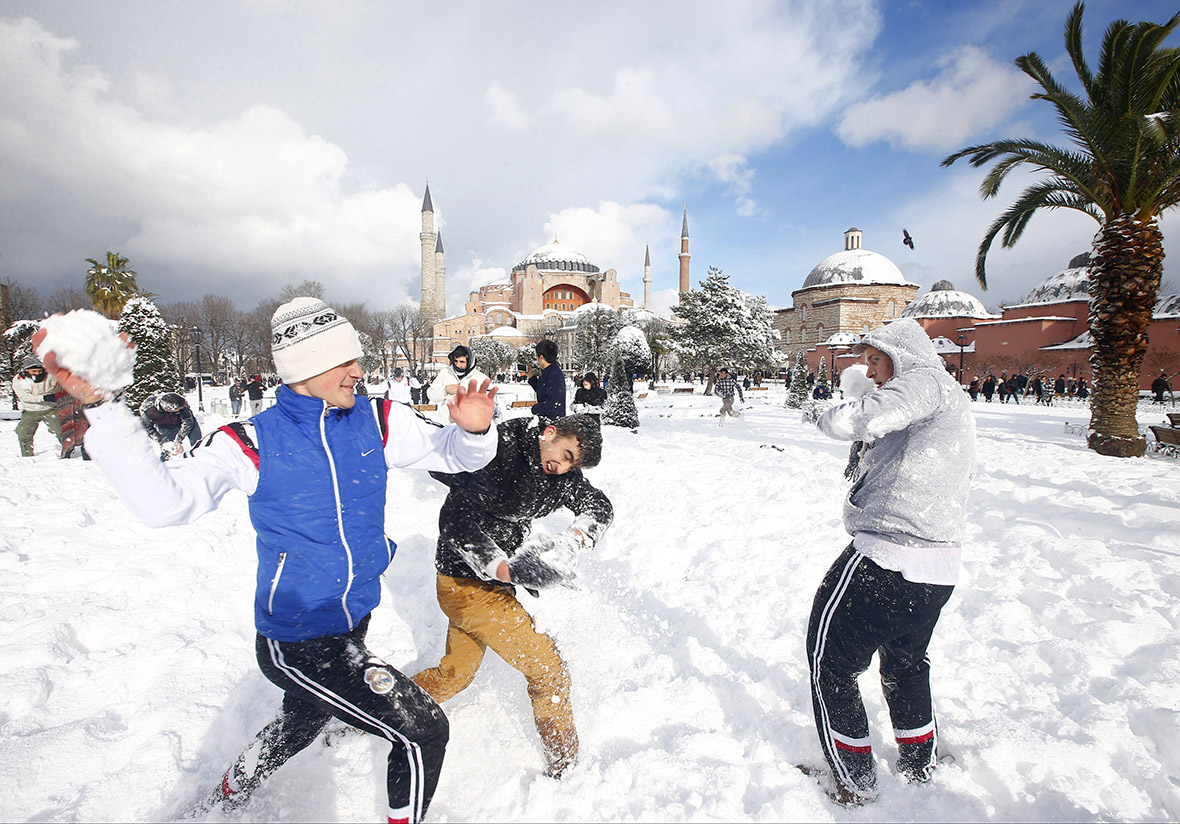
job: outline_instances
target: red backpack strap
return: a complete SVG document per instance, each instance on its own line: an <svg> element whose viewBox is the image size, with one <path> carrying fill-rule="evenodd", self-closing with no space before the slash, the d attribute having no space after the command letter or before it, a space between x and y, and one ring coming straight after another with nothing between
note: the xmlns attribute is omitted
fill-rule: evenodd
<svg viewBox="0 0 1180 824"><path fill-rule="evenodd" d="M259 468L259 454L253 440L247 432L244 424L240 422L235 422L220 427L218 431L224 431L230 438L234 440L246 455L250 458L256 469Z"/></svg>

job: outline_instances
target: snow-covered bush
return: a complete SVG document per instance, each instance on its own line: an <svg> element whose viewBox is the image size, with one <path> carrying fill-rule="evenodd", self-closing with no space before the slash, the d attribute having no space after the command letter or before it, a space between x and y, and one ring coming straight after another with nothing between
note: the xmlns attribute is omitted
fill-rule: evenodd
<svg viewBox="0 0 1180 824"><path fill-rule="evenodd" d="M630 381L621 357L616 356L612 366L606 406L602 418L603 424L624 427L633 429L639 426L638 412L630 385Z"/></svg>
<svg viewBox="0 0 1180 824"><path fill-rule="evenodd" d="M476 338L470 341L469 347L480 370L492 377L499 373L506 371L516 359L516 351L508 344L501 340L493 338Z"/></svg>
<svg viewBox="0 0 1180 824"><path fill-rule="evenodd" d="M580 307L578 311L573 361L581 371L594 371L602 374L611 362L612 355L611 348L622 325L619 313L609 306L596 303Z"/></svg>
<svg viewBox="0 0 1180 824"><path fill-rule="evenodd" d="M143 401L150 395L157 392L181 392L181 377L172 356L168 327L156 306L150 299L142 296L134 296L126 301L119 323L119 331L126 333L135 345L135 359L132 384L127 388L124 400L130 409L138 410Z"/></svg>
<svg viewBox="0 0 1180 824"><path fill-rule="evenodd" d="M637 326L628 326L619 330L615 338L613 349L615 354L622 359L628 380L628 386L630 386L630 376L646 374L651 364L651 352L645 333Z"/></svg>
<svg viewBox="0 0 1180 824"><path fill-rule="evenodd" d="M798 409L802 407L808 396L806 380L807 373L806 350L800 349L796 355L794 365L791 370L791 382L785 403L788 408Z"/></svg>

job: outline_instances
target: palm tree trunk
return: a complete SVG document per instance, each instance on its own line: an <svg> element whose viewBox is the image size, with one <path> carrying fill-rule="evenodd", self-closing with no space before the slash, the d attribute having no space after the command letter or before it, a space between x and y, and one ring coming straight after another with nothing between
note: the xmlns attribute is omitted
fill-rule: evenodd
<svg viewBox="0 0 1180 824"><path fill-rule="evenodd" d="M1161 233L1155 221L1143 222L1130 215L1121 215L1105 222L1095 237L1089 275L1090 306L1089 321L1094 347L1090 360L1094 381L1091 405L1092 413L1088 446L1100 454L1122 457L1139 457L1145 453L1146 440L1139 432L1136 417L1140 375L1147 347L1147 331L1154 309L1161 278L1164 255Z"/></svg>

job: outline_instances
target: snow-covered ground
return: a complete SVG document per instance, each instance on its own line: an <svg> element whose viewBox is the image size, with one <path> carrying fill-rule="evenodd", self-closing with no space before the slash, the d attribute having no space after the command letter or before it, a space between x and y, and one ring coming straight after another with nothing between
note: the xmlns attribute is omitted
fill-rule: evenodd
<svg viewBox="0 0 1180 824"><path fill-rule="evenodd" d="M446 704L453 736L430 817L437 821L648 820L1166 821L1180 817L1180 460L1157 455L1134 461L1099 457L1065 426L1089 419L1083 409L977 403L979 457L962 578L932 642L933 679L942 740L958 759L926 786L904 785L890 768L895 749L874 668L863 679L880 769L881 800L863 811L838 809L792 764L821 762L808 695L803 632L819 578L848 541L839 519L847 445L829 441L783 406L781 388L754 394L744 418L718 426L717 400L698 395L650 395L642 401L639 431L607 429L603 464L587 474L613 497L618 518L605 540L582 563L582 589L522 597L541 627L555 635L572 670L583 760L559 783L546 779L522 678L492 655L470 689ZM0 421L0 622L0 820L145 821L172 819L216 781L247 739L274 715L281 694L255 669L251 608L254 556L245 498L238 496L193 526L151 530L131 521L93 463L56 460L43 430L34 459L19 459L12 421ZM424 474L394 472L389 487L388 532L400 544L369 634L370 646L409 673L433 664L442 652L445 621L434 600L432 554L443 488ZM234 821L383 821L385 745L365 736L346 736L330 746L315 744L275 774ZM207 430L224 420L211 412L201 421ZM1163 414L1144 412L1141 423L1159 423Z"/></svg>

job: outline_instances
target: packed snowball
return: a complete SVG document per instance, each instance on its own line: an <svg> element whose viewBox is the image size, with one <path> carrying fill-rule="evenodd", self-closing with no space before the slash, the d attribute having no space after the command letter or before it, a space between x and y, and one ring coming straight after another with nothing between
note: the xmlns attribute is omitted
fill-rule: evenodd
<svg viewBox="0 0 1180 824"><path fill-rule="evenodd" d="M114 392L132 384L135 353L118 335L118 327L115 322L92 310L75 310L62 315L53 315L40 323L46 331L45 338L37 349L37 356L43 360L51 352L55 353L58 364L84 380L97 390L105 392Z"/></svg>

